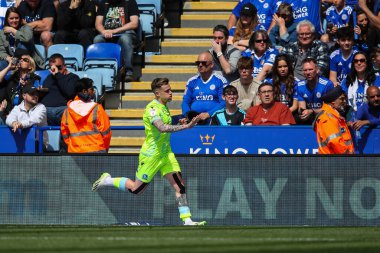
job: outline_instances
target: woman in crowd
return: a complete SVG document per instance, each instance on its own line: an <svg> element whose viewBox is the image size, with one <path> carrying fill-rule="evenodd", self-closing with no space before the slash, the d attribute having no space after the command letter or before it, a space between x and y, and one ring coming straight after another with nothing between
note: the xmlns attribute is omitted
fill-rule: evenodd
<svg viewBox="0 0 380 253"><path fill-rule="evenodd" d="M246 51L242 52L242 56L251 57L253 60L253 76L257 82L262 82L266 78L267 78L272 70L272 68L275 58L278 54L278 50L271 47L271 45L267 32L263 30L258 30L253 33L249 41L249 47Z"/></svg>
<svg viewBox="0 0 380 253"><path fill-rule="evenodd" d="M21 91L22 87L28 84L32 84L37 86L40 79L35 73L36 67L35 63L33 59L30 55L22 55L20 59L17 63L13 61L15 58L11 59L8 65L5 69L0 72L0 101L6 99L7 103L6 113L10 111L14 106L19 105L22 101L22 96ZM5 73L14 70L11 74L9 78L5 78Z"/></svg>
<svg viewBox="0 0 380 253"><path fill-rule="evenodd" d="M356 42L356 49L368 53L367 35L368 33L369 21L367 15L360 9L358 9L356 13L357 17L356 20L357 22L354 31L357 37Z"/></svg>
<svg viewBox="0 0 380 253"><path fill-rule="evenodd" d="M233 45L241 51L247 50L249 39L254 31L258 23L257 10L255 6L250 3L246 3L241 10L239 19L236 27L232 27L229 31L229 37L227 43Z"/></svg>
<svg viewBox="0 0 380 253"><path fill-rule="evenodd" d="M293 73L293 65L288 55L284 54L281 54L276 57L273 67L272 78L265 80L273 85L274 96L275 100L283 103L288 106L292 113L297 112L298 106L297 93L296 86L296 82Z"/></svg>
<svg viewBox="0 0 380 253"><path fill-rule="evenodd" d="M366 89L370 86L375 85L380 87L380 76L376 76L370 59L364 52L358 52L354 54L352 62L352 69L347 78L342 81L341 85L343 89L346 93L348 98L348 105L356 112L358 108L362 105L365 100Z"/></svg>
<svg viewBox="0 0 380 253"><path fill-rule="evenodd" d="M21 49L31 55L37 65L38 69L43 69L45 64L43 58L38 51L35 46L33 38L33 31L31 27L27 25L22 25L20 14L15 7L9 7L6 12L3 30L0 30L0 70L7 68L8 64L12 57L16 56L16 49Z"/></svg>
<svg viewBox="0 0 380 253"><path fill-rule="evenodd" d="M275 25L270 31L269 37L271 42L273 46L280 50L288 45L288 43L297 41L296 22L294 22L293 14L293 10L290 4L286 3L282 3L279 7L277 13L273 17Z"/></svg>

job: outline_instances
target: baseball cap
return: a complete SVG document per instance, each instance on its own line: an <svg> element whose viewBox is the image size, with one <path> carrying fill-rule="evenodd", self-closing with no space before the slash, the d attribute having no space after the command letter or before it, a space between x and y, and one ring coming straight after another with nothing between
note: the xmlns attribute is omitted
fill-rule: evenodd
<svg viewBox="0 0 380 253"><path fill-rule="evenodd" d="M245 4L242 8L240 12L240 16L244 15L245 16L249 16L253 17L257 15L257 10L255 6L250 3L246 3L248 4Z"/></svg>
<svg viewBox="0 0 380 253"><path fill-rule="evenodd" d="M31 95L33 94L37 94L38 96L39 90L33 85L26 85L22 88L22 92L23 94L27 93Z"/></svg>

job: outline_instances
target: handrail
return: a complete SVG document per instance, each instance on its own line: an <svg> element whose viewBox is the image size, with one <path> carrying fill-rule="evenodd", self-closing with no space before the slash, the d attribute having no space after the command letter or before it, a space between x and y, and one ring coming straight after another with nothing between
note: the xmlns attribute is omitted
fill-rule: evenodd
<svg viewBox="0 0 380 253"><path fill-rule="evenodd" d="M43 132L47 130L56 130L60 131L60 126L45 126L41 127L37 127L38 133L38 140L43 140ZM111 130L143 130L145 129L144 126L111 126ZM43 141L39 141L38 144L38 153L43 153Z"/></svg>

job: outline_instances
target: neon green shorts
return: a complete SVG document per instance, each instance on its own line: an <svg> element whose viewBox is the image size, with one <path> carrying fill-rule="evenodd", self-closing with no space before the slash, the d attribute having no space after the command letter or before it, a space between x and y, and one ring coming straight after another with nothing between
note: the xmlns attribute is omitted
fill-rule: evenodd
<svg viewBox="0 0 380 253"><path fill-rule="evenodd" d="M176 172L180 172L181 170L178 162L173 152L171 152L165 157L148 157L140 154L139 159L139 164L138 168L136 172L136 178L141 181L147 183L151 182L154 177L159 170L162 177L169 173Z"/></svg>

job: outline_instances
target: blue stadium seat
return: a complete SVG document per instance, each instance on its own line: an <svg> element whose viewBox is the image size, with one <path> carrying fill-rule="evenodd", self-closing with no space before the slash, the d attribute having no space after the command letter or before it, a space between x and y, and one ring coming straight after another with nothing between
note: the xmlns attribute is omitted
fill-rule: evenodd
<svg viewBox="0 0 380 253"><path fill-rule="evenodd" d="M68 69L72 71L77 71L82 69L83 67L84 53L84 49L82 45L78 44L54 44L48 48L47 57L48 60L51 55L57 53L61 54L64 58L65 60L65 64Z"/></svg>
<svg viewBox="0 0 380 253"><path fill-rule="evenodd" d="M102 73L102 82L106 90L112 89L116 81L117 77L119 73L119 69L121 66L121 49L120 45L113 43L96 43L91 45L87 48L85 61L84 62L83 69L90 77L94 73Z"/></svg>
<svg viewBox="0 0 380 253"><path fill-rule="evenodd" d="M39 44L36 44L35 46L37 50L41 55L42 56L44 61L46 61L46 54L44 46Z"/></svg>
<svg viewBox="0 0 380 253"><path fill-rule="evenodd" d="M157 21L160 18L162 5L162 1L160 0L138 0L137 2L140 13L140 22L141 20L142 30L143 30L146 37L153 37L156 35Z"/></svg>
<svg viewBox="0 0 380 253"><path fill-rule="evenodd" d="M43 84L46 78L50 73L50 71L48 70L39 70L35 71L35 74L41 77L40 81L40 85L43 86Z"/></svg>
<svg viewBox="0 0 380 253"><path fill-rule="evenodd" d="M51 152L56 152L60 151L60 131L58 130L47 130L44 132L46 132L48 139L48 144L46 148L46 151Z"/></svg>

